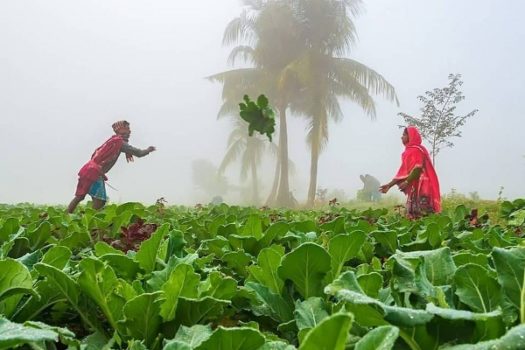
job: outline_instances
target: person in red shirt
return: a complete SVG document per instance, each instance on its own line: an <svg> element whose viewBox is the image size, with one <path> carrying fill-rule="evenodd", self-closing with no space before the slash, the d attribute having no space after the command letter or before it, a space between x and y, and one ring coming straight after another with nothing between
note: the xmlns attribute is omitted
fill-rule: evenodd
<svg viewBox="0 0 525 350"><path fill-rule="evenodd" d="M92 197L94 209L99 209L103 207L107 201L107 197L105 188L106 174L115 164L121 153L125 153L127 162L133 162L134 156L139 157L143 157L156 150L156 147L151 146L144 150L136 148L127 143L131 134L130 126L129 122L123 120L114 123L112 126L115 134L102 145L96 149L91 158L80 170L78 174L79 178L75 196L68 206L68 212L72 213L78 205L85 197L88 193Z"/></svg>
<svg viewBox="0 0 525 350"><path fill-rule="evenodd" d="M422 144L422 138L417 128L413 126L408 126L404 131L401 139L405 147L405 150L402 155L402 163L398 172L391 182L380 187L381 193L387 193L392 186L397 185L401 191L407 195L407 201L406 205L407 213L407 217L411 219L416 219L429 214L441 212L441 203L439 181L428 151Z"/></svg>

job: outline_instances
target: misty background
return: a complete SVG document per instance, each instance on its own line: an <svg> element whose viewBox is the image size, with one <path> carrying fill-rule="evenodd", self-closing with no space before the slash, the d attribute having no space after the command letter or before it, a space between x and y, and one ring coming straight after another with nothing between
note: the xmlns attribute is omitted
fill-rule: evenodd
<svg viewBox="0 0 525 350"><path fill-rule="evenodd" d="M2 0L0 5L0 203L30 202L34 203L65 204L73 197L79 169L90 157L94 149L112 135L111 124L120 119L129 120L132 130L130 144L141 149L154 144L159 150L128 165L122 156L109 174L109 183L119 191L107 188L112 202L137 201L151 203L163 196L172 204L190 204L212 199L194 187L192 179L192 161L205 158L218 166L224 156L232 123L227 119L216 120L221 102L221 85L210 83L205 77L229 69L227 58L230 48L222 46L222 37L226 24L239 15L243 7L238 0L169 1L107 0L77 1L55 0ZM348 102L342 102L344 118L339 124L330 123L330 141L319 159L318 188L343 189L351 198L362 185L358 175L368 173L385 183L397 172L402 151L399 111L417 115L420 105L417 96L436 87L446 87L448 73L461 73L466 100L459 105L459 113L480 110L462 129L463 137L453 140L455 147L441 150L436 165L443 194L454 188L463 193L478 191L482 198L497 198L500 186L504 186L503 197L525 197L525 158L523 100L525 50L522 46L525 28L518 20L525 8L522 1L468 0L423 1L419 0L364 0L365 12L355 20L360 40L349 56L378 71L396 88L400 107L376 97L377 121L371 121L360 108ZM297 167L290 179L290 187L298 201L306 200L311 155L306 143L306 120L289 115L289 156ZM269 162L259 176L263 183L262 198L269 191L273 177L273 164ZM239 182L238 169L232 168L226 172L230 184Z"/></svg>

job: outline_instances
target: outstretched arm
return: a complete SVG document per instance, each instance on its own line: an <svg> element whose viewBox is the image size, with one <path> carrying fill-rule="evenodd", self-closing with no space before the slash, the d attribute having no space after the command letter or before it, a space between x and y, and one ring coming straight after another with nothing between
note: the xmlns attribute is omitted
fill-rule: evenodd
<svg viewBox="0 0 525 350"><path fill-rule="evenodd" d="M379 190L383 193L387 193L390 188L395 185L398 185L401 191L405 191L408 186L412 183L419 180L423 170L421 166L416 166L410 173L406 178L400 179L394 179L386 185L382 185Z"/></svg>
<svg viewBox="0 0 525 350"><path fill-rule="evenodd" d="M136 148L132 146L127 143L124 143L120 151L127 154L131 154L133 156L140 157L138 158L143 157L156 150L156 148L152 146L151 146L144 150Z"/></svg>
<svg viewBox="0 0 525 350"><path fill-rule="evenodd" d="M379 187L379 191L382 193L386 194L389 190L390 188L399 183L405 180L401 179L393 179L388 183Z"/></svg>

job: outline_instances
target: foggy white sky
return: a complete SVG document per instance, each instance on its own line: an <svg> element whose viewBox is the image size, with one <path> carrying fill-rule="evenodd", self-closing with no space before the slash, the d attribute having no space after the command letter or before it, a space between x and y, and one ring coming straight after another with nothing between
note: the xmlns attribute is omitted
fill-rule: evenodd
<svg viewBox="0 0 525 350"><path fill-rule="evenodd" d="M130 143L138 147L157 146L158 152L127 165L123 156L109 174L110 184L120 191L107 190L112 200L153 202L162 195L172 204L190 204L196 200L191 178L191 160L202 158L219 163L225 151L230 124L227 120L216 121L216 114L220 104L221 85L208 83L203 77L225 70L228 49L220 46L225 25L242 11L239 0L172 1L104 0L79 1L63 0L2 0L0 6L0 203L32 202L39 203L67 203L74 194L78 170L89 158L93 150L112 134L110 124L123 117L132 123L133 134ZM525 125L522 108L525 73L523 69L525 29L519 22L525 4L517 0L450 0L432 1L410 0L365 0L366 12L356 21L360 40L351 56L380 72L395 86L401 103L400 108L377 98L378 120L372 123L358 108L349 103L343 103L344 122L330 125L330 141L319 162L319 187L342 188L353 197L361 185L358 174L371 173L386 183L396 172L402 150L397 112L417 113L420 106L415 97L426 90L446 85L448 73L461 73L465 82L463 88L466 98L459 110L465 112L478 108L480 112L463 128L463 138L454 140L456 147L443 150L437 160L437 169L444 194L453 187L462 192L478 191L484 198L496 198L499 186L504 186L505 197L525 197L525 147L522 136ZM289 128L290 156L298 167L292 187L298 200L305 200L309 169L309 154L305 141L305 121L291 117ZM260 176L271 183L273 170ZM238 181L237 172L231 172L230 181Z"/></svg>

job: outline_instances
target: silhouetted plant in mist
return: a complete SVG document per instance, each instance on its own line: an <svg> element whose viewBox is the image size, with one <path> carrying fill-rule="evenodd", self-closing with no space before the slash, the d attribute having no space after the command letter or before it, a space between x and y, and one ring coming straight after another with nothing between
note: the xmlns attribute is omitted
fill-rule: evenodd
<svg viewBox="0 0 525 350"><path fill-rule="evenodd" d="M218 169L211 161L203 159L197 159L192 162L192 176L193 184L207 194L210 198L214 196L221 196L226 194L229 189L228 179L223 175L219 173Z"/></svg>
<svg viewBox="0 0 525 350"><path fill-rule="evenodd" d="M406 124L413 125L418 128L423 138L429 142L432 156L432 160L435 166L435 158L443 148L455 146L450 140L452 137L462 137L460 129L466 122L470 118L474 116L479 110L475 109L464 115L460 115L456 114L456 109L458 104L466 98L459 89L463 84L460 74L451 74L448 76L449 82L448 86L441 88L436 88L431 91L426 91L424 95L417 96L423 104L420 116L412 116L405 113L398 113L404 120Z"/></svg>

